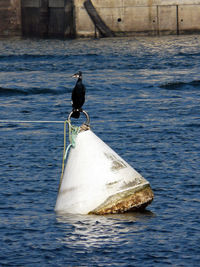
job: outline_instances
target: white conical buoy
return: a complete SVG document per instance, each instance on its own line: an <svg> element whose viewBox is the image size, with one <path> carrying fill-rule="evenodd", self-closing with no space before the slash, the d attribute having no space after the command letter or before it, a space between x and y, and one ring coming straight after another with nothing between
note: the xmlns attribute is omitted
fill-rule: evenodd
<svg viewBox="0 0 200 267"><path fill-rule="evenodd" d="M86 130L81 132L77 135L75 148L71 148L70 150L63 177L58 194L55 210L64 213L70 213L89 214L87 213L101 214L123 212L129 210L147 206L153 199L153 193L147 180L146 180L135 170L107 145L90 130Z"/></svg>

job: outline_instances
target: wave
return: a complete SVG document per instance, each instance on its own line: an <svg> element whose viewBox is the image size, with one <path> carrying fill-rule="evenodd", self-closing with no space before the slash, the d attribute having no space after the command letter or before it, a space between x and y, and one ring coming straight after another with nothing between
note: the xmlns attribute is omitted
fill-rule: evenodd
<svg viewBox="0 0 200 267"><path fill-rule="evenodd" d="M64 58L70 57L67 55L45 55L37 54L39 55L35 54L24 54L18 55L12 54L14 55L0 55L0 61L1 59L12 60L19 60L26 59L24 60L29 59L48 59L61 58L65 57Z"/></svg>
<svg viewBox="0 0 200 267"><path fill-rule="evenodd" d="M190 128L200 128L200 123L188 123L190 124L186 124L183 126Z"/></svg>
<svg viewBox="0 0 200 267"><path fill-rule="evenodd" d="M200 53L198 52L191 52L185 51L187 52L180 52L176 55L180 56L184 56L189 57L193 56L196 57L200 56Z"/></svg>
<svg viewBox="0 0 200 267"><path fill-rule="evenodd" d="M32 54L21 54L17 55L13 54L7 55L0 55L0 61L6 59L6 61L11 60L30 60L28 59L35 60L41 59L46 60L50 60L54 59L59 60L57 59L62 59L64 60L68 58L81 57L94 57L94 58L98 57L102 57L103 56L96 53L86 53L80 52L74 54L72 53L68 55L68 54Z"/></svg>
<svg viewBox="0 0 200 267"><path fill-rule="evenodd" d="M0 87L0 97L3 96L21 95L32 95L43 94L58 95L62 94L69 93L69 90L67 88L63 87L57 89L41 88L30 88L26 89L22 88L4 88Z"/></svg>
<svg viewBox="0 0 200 267"><path fill-rule="evenodd" d="M161 88L168 90L178 90L183 89L187 87L188 89L188 86L192 86L193 88L196 87L200 88L200 80L193 80L195 81L187 82L171 82L158 86Z"/></svg>

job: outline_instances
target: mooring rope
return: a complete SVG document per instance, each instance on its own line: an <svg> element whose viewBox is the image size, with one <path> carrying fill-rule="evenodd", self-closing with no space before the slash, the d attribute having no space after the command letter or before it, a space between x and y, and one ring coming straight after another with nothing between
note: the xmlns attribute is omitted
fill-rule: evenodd
<svg viewBox="0 0 200 267"><path fill-rule="evenodd" d="M65 162L66 146L66 126L67 122L69 126L70 123L67 119L65 122L64 120L64 137L63 152L62 167L61 175L59 183L59 187L58 191L59 193L60 188L63 178L64 172Z"/></svg>
<svg viewBox="0 0 200 267"><path fill-rule="evenodd" d="M39 120L31 121L26 121L12 120L0 120L0 123L62 123L62 124L66 121L37 121Z"/></svg>
<svg viewBox="0 0 200 267"><path fill-rule="evenodd" d="M73 111L69 114L68 119L69 120L61 121L42 121L36 120L31 121L9 120L0 120L0 123L15 123L17 124L22 123L26 124L30 123L53 123L64 124L64 138L63 151L62 168L60 180L59 185L59 191L61 186L64 174L65 164L65 159L66 159L70 148L72 147L74 148L76 144L76 138L79 133L82 127L71 125L71 120L70 120L73 113ZM69 144L66 150L66 126L68 123L69 135ZM87 122L83 125L86 125L88 127L90 123L90 119L89 116L87 112L83 110L80 111L86 116L87 120Z"/></svg>
<svg viewBox="0 0 200 267"><path fill-rule="evenodd" d="M11 120L0 120L0 123L18 123L16 124L25 123L23 124L28 123L53 123L64 124L64 132L63 151L62 168L61 175L59 185L59 190L62 183L64 172L65 164L65 160L67 156L69 150L71 146L74 147L75 147L75 141L78 134L80 130L80 127L71 125L71 121L70 120L60 121L39 121L37 120L33 121L29 121ZM66 126L68 123L69 133L69 141L70 143L66 150Z"/></svg>

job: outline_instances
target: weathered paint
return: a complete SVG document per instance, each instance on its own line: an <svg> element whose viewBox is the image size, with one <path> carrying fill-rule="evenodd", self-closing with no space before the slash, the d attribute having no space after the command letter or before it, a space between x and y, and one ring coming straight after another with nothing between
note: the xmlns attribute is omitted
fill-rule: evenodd
<svg viewBox="0 0 200 267"><path fill-rule="evenodd" d="M58 194L55 210L60 212L86 214L90 213L101 214L121 212L135 208L140 208L149 204L153 199L153 195L148 181L146 180L134 169L115 152L90 130L87 130L79 133L76 139L76 148L71 148L64 172L64 176Z"/></svg>

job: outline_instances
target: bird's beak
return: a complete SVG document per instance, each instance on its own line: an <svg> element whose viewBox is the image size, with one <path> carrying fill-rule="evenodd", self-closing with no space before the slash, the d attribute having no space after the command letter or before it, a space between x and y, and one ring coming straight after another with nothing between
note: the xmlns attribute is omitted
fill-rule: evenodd
<svg viewBox="0 0 200 267"><path fill-rule="evenodd" d="M72 77L74 78L78 78L79 76L76 72Z"/></svg>

